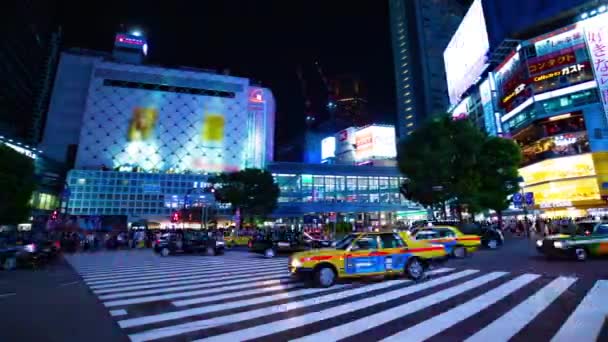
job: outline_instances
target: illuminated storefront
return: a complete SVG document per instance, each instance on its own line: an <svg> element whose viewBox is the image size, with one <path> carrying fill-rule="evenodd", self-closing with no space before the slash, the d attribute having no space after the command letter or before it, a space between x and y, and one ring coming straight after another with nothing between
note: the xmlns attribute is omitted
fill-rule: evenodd
<svg viewBox="0 0 608 342"><path fill-rule="evenodd" d="M534 193L534 197L536 208L549 213L561 212L569 209L571 214L575 209L579 211L594 208L606 207L605 199L608 192L605 181L608 177L608 153L587 153L579 155L546 160L521 168L519 171L524 180L524 191Z"/></svg>
<svg viewBox="0 0 608 342"><path fill-rule="evenodd" d="M584 20L526 41L522 41L519 46L493 73L498 101L499 121L505 135L515 140L522 149L523 161L520 173L525 182L525 191L534 193L535 207L548 216L582 216L603 211L607 208L608 188L608 145L605 132L608 128L606 117L607 112L602 93L603 73L608 72L608 68L598 70L597 49L597 39L605 34L608 39L608 14L601 14L589 20Z"/></svg>

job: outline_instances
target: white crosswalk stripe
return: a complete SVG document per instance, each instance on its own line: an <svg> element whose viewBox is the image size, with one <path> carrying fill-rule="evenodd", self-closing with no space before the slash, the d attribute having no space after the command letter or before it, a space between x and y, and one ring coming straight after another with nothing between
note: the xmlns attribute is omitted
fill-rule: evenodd
<svg viewBox="0 0 608 342"><path fill-rule="evenodd" d="M555 323L552 342L571 341L596 341L603 333L608 315L608 279L582 283L575 277L549 277L531 273L485 272L479 270L440 268L429 271L429 279L417 283L406 279L344 281L329 288L316 288L292 279L287 275L287 258L266 259L246 252L228 251L224 256L210 257L194 255L162 258L148 250L96 254L80 254L65 257L132 341L172 340L223 341L228 342L255 339L309 341L334 341L365 336L365 340L402 341L422 341L430 338L456 335L457 339L472 342L494 340L503 341L535 331L544 312L558 309L555 304L568 299L571 312L561 312L562 318ZM572 303L572 291L577 288L576 302ZM484 320L478 320L485 315L491 315Z"/></svg>

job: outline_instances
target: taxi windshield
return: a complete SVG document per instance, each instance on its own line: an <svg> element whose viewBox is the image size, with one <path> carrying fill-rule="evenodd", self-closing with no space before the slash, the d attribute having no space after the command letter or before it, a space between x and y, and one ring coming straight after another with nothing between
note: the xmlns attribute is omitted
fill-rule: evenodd
<svg viewBox="0 0 608 342"><path fill-rule="evenodd" d="M350 235L347 235L340 240L336 242L335 247L337 249L342 249L344 250L350 246L353 241L356 237L356 235L352 234L348 234Z"/></svg>

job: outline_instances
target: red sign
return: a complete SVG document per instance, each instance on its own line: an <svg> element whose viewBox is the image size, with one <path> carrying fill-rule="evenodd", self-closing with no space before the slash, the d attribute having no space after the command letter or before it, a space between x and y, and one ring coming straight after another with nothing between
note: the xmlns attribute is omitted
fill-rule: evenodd
<svg viewBox="0 0 608 342"><path fill-rule="evenodd" d="M143 39L139 39L135 38L122 34L117 34L116 37L115 42L120 43L132 45L140 45L140 46L145 44L145 42Z"/></svg>
<svg viewBox="0 0 608 342"><path fill-rule="evenodd" d="M530 75L534 74L549 70L563 65L572 63L577 60L573 52L568 53L554 57L540 60L533 63L529 63L528 68Z"/></svg>

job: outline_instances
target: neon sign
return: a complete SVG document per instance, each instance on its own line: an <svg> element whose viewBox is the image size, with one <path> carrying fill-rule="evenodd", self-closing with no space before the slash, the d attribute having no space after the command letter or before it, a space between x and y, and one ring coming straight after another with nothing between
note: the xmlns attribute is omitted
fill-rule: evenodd
<svg viewBox="0 0 608 342"><path fill-rule="evenodd" d="M543 59L533 63L530 63L528 67L530 74L534 74L567 64L568 64L576 60L576 56L572 53L569 53L546 59Z"/></svg>
<svg viewBox="0 0 608 342"><path fill-rule="evenodd" d="M526 85L525 83L521 83L508 95L503 98L502 102L503 104L506 103L512 99L516 96L520 94L525 89Z"/></svg>
<svg viewBox="0 0 608 342"><path fill-rule="evenodd" d="M120 43L124 44L133 45L143 46L146 42L142 39L137 38L123 34L117 34L115 40L116 43Z"/></svg>
<svg viewBox="0 0 608 342"><path fill-rule="evenodd" d="M539 82L556 77L566 75L574 74L579 72L585 68L585 64L578 64L574 65L568 66L560 70L537 76L533 78L534 83L535 82Z"/></svg>
<svg viewBox="0 0 608 342"><path fill-rule="evenodd" d="M264 100L263 89L257 88L255 88L251 90L249 96L249 101L251 102L258 103L262 103L266 102Z"/></svg>

